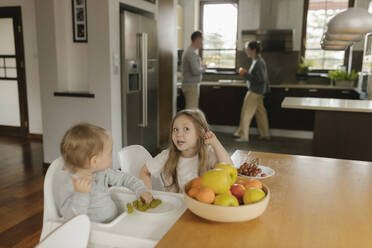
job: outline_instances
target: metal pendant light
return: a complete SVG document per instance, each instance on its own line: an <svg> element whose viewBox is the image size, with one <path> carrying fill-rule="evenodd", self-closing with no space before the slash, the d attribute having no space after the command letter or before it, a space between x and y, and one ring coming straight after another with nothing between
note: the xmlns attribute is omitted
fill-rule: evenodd
<svg viewBox="0 0 372 248"><path fill-rule="evenodd" d="M363 35L361 34L335 34L328 32L327 32L324 37L327 40L332 41L330 40L346 41L357 42L363 39Z"/></svg>
<svg viewBox="0 0 372 248"><path fill-rule="evenodd" d="M367 33L372 31L372 16L367 9L357 8L350 8L338 14L331 19L328 24L328 28L327 33L336 34L354 34L358 35Z"/></svg>

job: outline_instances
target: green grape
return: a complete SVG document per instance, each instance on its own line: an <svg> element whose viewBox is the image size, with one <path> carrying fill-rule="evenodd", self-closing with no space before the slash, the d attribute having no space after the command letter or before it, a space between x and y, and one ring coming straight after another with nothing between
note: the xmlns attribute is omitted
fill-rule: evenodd
<svg viewBox="0 0 372 248"><path fill-rule="evenodd" d="M138 206L138 201L136 200L134 201L132 202L134 203L132 203L135 208L139 207Z"/></svg>
<svg viewBox="0 0 372 248"><path fill-rule="evenodd" d="M134 209L131 207L132 208L128 208L127 212L130 214L134 212Z"/></svg>
<svg viewBox="0 0 372 248"><path fill-rule="evenodd" d="M134 211L132 206L131 203L128 203L126 204L127 208L127 212L130 213L128 214L133 213L133 211Z"/></svg>
<svg viewBox="0 0 372 248"><path fill-rule="evenodd" d="M139 199L132 202L132 205L131 203L127 203L126 205L127 207L128 213L132 213L134 210L134 208L140 211L144 212L151 208L155 208L161 204L163 202L159 199L152 198L154 199L150 202L152 203L146 204L145 201L141 198L139 198Z"/></svg>
<svg viewBox="0 0 372 248"><path fill-rule="evenodd" d="M161 204L163 202L159 199L153 199L151 203L150 204L151 208L155 208Z"/></svg>
<svg viewBox="0 0 372 248"><path fill-rule="evenodd" d="M138 210L144 212L147 210L146 205L144 205L140 207L139 206Z"/></svg>

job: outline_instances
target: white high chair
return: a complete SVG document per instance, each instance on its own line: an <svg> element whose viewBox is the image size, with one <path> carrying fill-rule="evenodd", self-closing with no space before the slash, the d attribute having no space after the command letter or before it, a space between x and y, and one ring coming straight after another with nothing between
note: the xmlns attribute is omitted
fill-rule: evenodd
<svg viewBox="0 0 372 248"><path fill-rule="evenodd" d="M111 196L118 208L120 215L108 223L100 223L90 222L90 230L88 244L89 248L115 247L122 248L130 247L147 248L153 247L171 227L187 207L184 204L177 210L168 214L150 215L136 213L129 215L125 210L125 204L136 199L136 195L129 190L123 187L113 187L109 190ZM44 211L42 232L40 240L45 240L49 233L52 235L53 231L58 229L65 221L60 214L56 205L53 193L53 182L57 171L63 168L64 162L62 158L57 158L49 167L44 180ZM132 169L137 169L137 174L132 174L138 177L140 169L151 156L143 147L139 148L129 148L125 149L123 160L124 164L128 164L128 172L134 173ZM152 191L160 197L162 196L167 197L171 196L178 198L183 203L183 196L176 193ZM161 185L160 178L157 182ZM63 246L66 247L77 247L75 246ZM70 237L64 235L65 239ZM56 246L47 246L51 248ZM155 182L154 186L157 187Z"/></svg>
<svg viewBox="0 0 372 248"><path fill-rule="evenodd" d="M40 238L40 240L44 239L48 234L60 224L63 223L63 220L59 214L55 202L53 192L53 180L55 173L63 168L64 162L62 157L55 159L49 167L46 174L44 182L44 202L43 223L42 232Z"/></svg>
<svg viewBox="0 0 372 248"><path fill-rule="evenodd" d="M58 248L64 248L68 247L81 248L86 248L88 244L89 235L90 231L90 221L87 215L80 215L71 219L57 228L51 232L42 240L40 242L35 248L51 248L49 247Z"/></svg>
<svg viewBox="0 0 372 248"><path fill-rule="evenodd" d="M131 145L121 149L118 154L120 166L123 171L128 173L138 178L140 174L141 169L148 160L152 158L151 154L143 147L139 145ZM152 189L159 191L164 191L164 187L162 181L160 177L152 177Z"/></svg>

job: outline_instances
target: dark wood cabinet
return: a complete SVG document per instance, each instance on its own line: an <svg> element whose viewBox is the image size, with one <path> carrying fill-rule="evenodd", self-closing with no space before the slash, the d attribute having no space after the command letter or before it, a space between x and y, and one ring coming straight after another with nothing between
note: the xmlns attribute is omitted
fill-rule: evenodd
<svg viewBox="0 0 372 248"><path fill-rule="evenodd" d="M314 111L310 110L285 109L281 108L281 104L285 97L308 97L325 98L348 99L359 99L359 94L352 90L319 89L313 88L308 89L298 88L271 88L271 92L265 97L265 107L267 108L270 128L294 130L301 130L312 131L314 128L314 123L315 115Z"/></svg>
<svg viewBox="0 0 372 248"><path fill-rule="evenodd" d="M312 131L314 128L314 111L308 110L284 109L280 107L285 97L310 97L325 98L348 99L359 99L359 94L352 90L319 89L287 88L280 88L272 87L270 92L265 96L264 103L268 113L269 122L270 128L293 130L301 130ZM238 126L240 118L240 114L242 106L247 90L245 86L238 86L200 85L200 92L199 108L205 113L209 124L214 125L219 125ZM177 110L184 109L184 99L179 88L177 102ZM250 126L256 126L254 118Z"/></svg>
<svg viewBox="0 0 372 248"><path fill-rule="evenodd" d="M244 98L247 91L247 87L221 86L200 86L200 92L199 107L206 115L207 120L209 124L222 125L237 126L239 123L241 109Z"/></svg>
<svg viewBox="0 0 372 248"><path fill-rule="evenodd" d="M270 93L266 95L265 100L265 106L267 110L268 114L269 124L270 128L280 129L297 130L305 130L309 131L313 130L314 116L314 111L307 111L292 109L282 109L281 105L285 97L291 96L292 97L310 97L309 94L313 92L305 92L301 89L276 88L272 88Z"/></svg>

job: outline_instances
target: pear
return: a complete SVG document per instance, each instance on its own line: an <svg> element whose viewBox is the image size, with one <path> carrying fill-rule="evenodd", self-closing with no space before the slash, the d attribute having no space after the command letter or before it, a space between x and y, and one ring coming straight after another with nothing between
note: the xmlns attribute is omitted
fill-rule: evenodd
<svg viewBox="0 0 372 248"><path fill-rule="evenodd" d="M229 164L225 164L221 163L220 164L216 164L215 167L216 168L223 169L227 171L230 177L230 186L234 184L237 178L237 169Z"/></svg>
<svg viewBox="0 0 372 248"><path fill-rule="evenodd" d="M204 173L202 177L202 186L211 188L214 192L216 194L222 194L228 191L229 191L231 179L228 173L223 169L213 169Z"/></svg>
<svg viewBox="0 0 372 248"><path fill-rule="evenodd" d="M215 205L226 206L239 206L239 203L236 197L228 193L224 193L216 196L214 202Z"/></svg>
<svg viewBox="0 0 372 248"><path fill-rule="evenodd" d="M248 189L245 192L243 197L243 201L245 205L261 201L266 195L264 191L263 190L259 188L254 188L252 187Z"/></svg>

